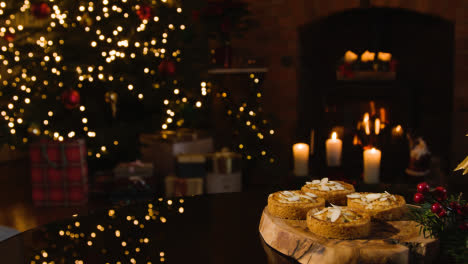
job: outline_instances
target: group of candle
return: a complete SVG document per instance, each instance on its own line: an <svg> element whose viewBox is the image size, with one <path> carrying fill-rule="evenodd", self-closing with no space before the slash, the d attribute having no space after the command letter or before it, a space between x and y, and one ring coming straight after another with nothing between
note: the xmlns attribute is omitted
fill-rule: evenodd
<svg viewBox="0 0 468 264"><path fill-rule="evenodd" d="M364 182L370 184L374 184L379 182L380 172L381 151L373 147L369 149L365 149L363 153L364 169ZM310 149L308 144L304 143L297 143L293 145L294 167L294 175L299 176L307 176L309 172L308 170ZM338 167L341 165L342 147L342 141L337 137L337 133L333 132L330 139L326 140L326 154L327 166L332 167Z"/></svg>

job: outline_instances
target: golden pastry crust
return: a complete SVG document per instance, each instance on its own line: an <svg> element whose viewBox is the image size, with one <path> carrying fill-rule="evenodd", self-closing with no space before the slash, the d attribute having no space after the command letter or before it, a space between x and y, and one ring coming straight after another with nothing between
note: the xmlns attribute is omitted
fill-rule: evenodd
<svg viewBox="0 0 468 264"><path fill-rule="evenodd" d="M372 219L377 220L389 221L394 220L398 220L402 218L407 212L406 201L402 196L398 195L392 195L388 193L378 193L380 194L373 193L362 192L358 193L348 195L352 197L357 194L364 198L352 198L348 197L347 204L349 208L353 208L361 211L366 213L370 215ZM370 194L382 196L372 201L368 201L365 197Z"/></svg>
<svg viewBox="0 0 468 264"><path fill-rule="evenodd" d="M317 216L317 210L310 210L307 214L306 224L310 231L317 235L328 238L345 239L354 239L367 237L369 235L371 226L370 220L370 216L364 213L345 207L341 207L341 214L346 213L352 215L351 221L346 222L339 219L343 217L342 214L334 223L327 217L319 217L320 215ZM325 209L330 209L334 210L336 209L329 207Z"/></svg>
<svg viewBox="0 0 468 264"><path fill-rule="evenodd" d="M269 195L268 199L268 203L267 207L269 212L274 216L287 219L302 220L306 219L307 212L314 208L323 208L325 204L325 199L318 197L311 197L298 189L293 191L280 191ZM294 196L284 195L284 192L288 193L289 192L295 195L299 196L299 200L295 201L289 201L285 198ZM293 200L295 199L291 198Z"/></svg>
<svg viewBox="0 0 468 264"><path fill-rule="evenodd" d="M307 192L313 193L319 197L323 197L326 201L332 204L339 205L346 205L347 199L346 195L350 194L355 192L354 186L350 184L346 183L342 181L327 181L326 186L328 186L330 190L321 190L321 183L309 183L305 185L301 188L302 191ZM332 190L330 187L334 185L336 186L340 186L344 189L340 190ZM324 182L323 178L320 182Z"/></svg>

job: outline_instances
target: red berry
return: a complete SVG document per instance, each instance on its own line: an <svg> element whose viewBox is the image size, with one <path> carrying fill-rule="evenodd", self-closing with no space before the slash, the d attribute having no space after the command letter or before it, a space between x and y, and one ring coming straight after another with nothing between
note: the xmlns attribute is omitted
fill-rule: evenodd
<svg viewBox="0 0 468 264"><path fill-rule="evenodd" d="M439 203L434 203L433 205L432 203L431 210L434 214L438 214L439 213L443 210L444 210L443 206Z"/></svg>
<svg viewBox="0 0 468 264"><path fill-rule="evenodd" d="M440 186L438 187L436 187L434 191L434 195L435 195L437 200L439 201L443 201L447 199L447 191L444 187Z"/></svg>
<svg viewBox="0 0 468 264"><path fill-rule="evenodd" d="M447 213L445 209L442 209L438 214L439 217L443 217L446 216Z"/></svg>
<svg viewBox="0 0 468 264"><path fill-rule="evenodd" d="M426 182L421 182L423 183L419 183L417 186L417 192L422 193L429 192L430 187L429 186Z"/></svg>
<svg viewBox="0 0 468 264"><path fill-rule="evenodd" d="M423 203L424 201L424 195L420 193L416 193L414 196L414 202L417 203Z"/></svg>
<svg viewBox="0 0 468 264"><path fill-rule="evenodd" d="M458 211L459 207L460 209L460 204L458 202L454 201L452 201L451 203L450 201L449 207L453 209L454 211Z"/></svg>
<svg viewBox="0 0 468 264"><path fill-rule="evenodd" d="M458 226L459 228L460 229L464 231L464 230L468 230L468 222L463 222L465 223L462 223Z"/></svg>

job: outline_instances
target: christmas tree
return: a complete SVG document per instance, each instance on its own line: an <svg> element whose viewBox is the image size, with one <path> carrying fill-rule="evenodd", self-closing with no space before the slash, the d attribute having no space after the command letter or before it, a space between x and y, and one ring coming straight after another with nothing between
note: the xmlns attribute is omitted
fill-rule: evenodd
<svg viewBox="0 0 468 264"><path fill-rule="evenodd" d="M1 4L2 11L0 15L4 25L0 32L3 64L7 66L6 71L1 73L4 87L1 96L1 114L7 122L2 128L2 140L13 148L24 146L43 137L59 141L77 138L86 138L89 160L98 160L101 167L106 160L111 167L118 161L138 159L138 137L139 133L185 127L206 129L213 125L209 119L211 84L208 80L208 35L212 34L213 10L237 14L234 18L223 15L222 35L230 34L238 24L243 31L246 27L240 18L246 14L244 5L222 5L214 10L212 3L185 1L188 6L188 13L181 2L173 0L141 1L129 0L63 1L25 1L19 3ZM275 134L269 122L264 118L260 104L262 76L251 75L252 94L241 103L231 100L229 91L221 90L216 93L226 104L226 114L234 119L234 140L229 142L232 148L243 153L246 159L252 161L261 159L269 163L274 161L269 150L265 146L265 138ZM207 16L211 19L198 19Z"/></svg>
<svg viewBox="0 0 468 264"><path fill-rule="evenodd" d="M158 1L103 1L75 1L23 3L20 12L31 13L37 19L47 20L42 27L34 29L37 33L23 32L28 42L15 45L17 40L11 41L6 48L6 61L13 64L6 77L8 88L4 90L3 97L14 100L3 109L2 115L10 119L8 143L13 146L29 142L31 137L46 136L61 141L71 138L86 138L90 157L103 158L112 154L115 159L135 159L138 148L137 139L139 133L179 127L207 127L207 122L203 118L206 101L206 83L200 79L202 68L197 54L189 54L188 50L196 51L197 44L189 27L188 19L179 3L164 0ZM25 27L16 23L15 27L6 30L13 33ZM25 86L25 92L20 93Z"/></svg>

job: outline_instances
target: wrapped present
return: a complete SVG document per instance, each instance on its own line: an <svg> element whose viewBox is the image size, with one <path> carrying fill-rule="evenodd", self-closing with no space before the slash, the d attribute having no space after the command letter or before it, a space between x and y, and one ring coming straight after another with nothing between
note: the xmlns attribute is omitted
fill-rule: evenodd
<svg viewBox="0 0 468 264"><path fill-rule="evenodd" d="M139 160L135 160L137 161L124 163L119 163L115 169L114 167L114 176L117 178L123 178L121 177L128 178L134 176L135 176L143 178L152 177L153 175L153 163L147 163L149 162L144 163Z"/></svg>
<svg viewBox="0 0 468 264"><path fill-rule="evenodd" d="M241 155L235 152L231 152L227 149L223 149L222 151L214 153L210 158L208 172L206 176L206 193L215 193L238 192L242 191Z"/></svg>
<svg viewBox="0 0 468 264"><path fill-rule="evenodd" d="M214 147L213 138L203 132L185 129L180 129L176 131L162 131L152 134L141 134L140 137L142 160L144 162L152 162L154 165L155 174L165 176L170 175L174 175L176 172L175 164L177 155L184 154L202 154L214 152Z"/></svg>
<svg viewBox="0 0 468 264"><path fill-rule="evenodd" d="M199 195L203 194L203 189L204 183L203 178L180 178L170 175L165 178L166 197L188 196Z"/></svg>
<svg viewBox="0 0 468 264"><path fill-rule="evenodd" d="M206 158L204 154L183 154L177 155L176 162L176 173L177 177L182 178L205 178L206 174Z"/></svg>
<svg viewBox="0 0 468 264"><path fill-rule="evenodd" d="M88 171L86 159L86 148L84 139L71 140L63 142L44 140L30 144L30 150L32 193L33 201L35 205L49 205L53 206L58 205L81 205L86 203L88 199Z"/></svg>

